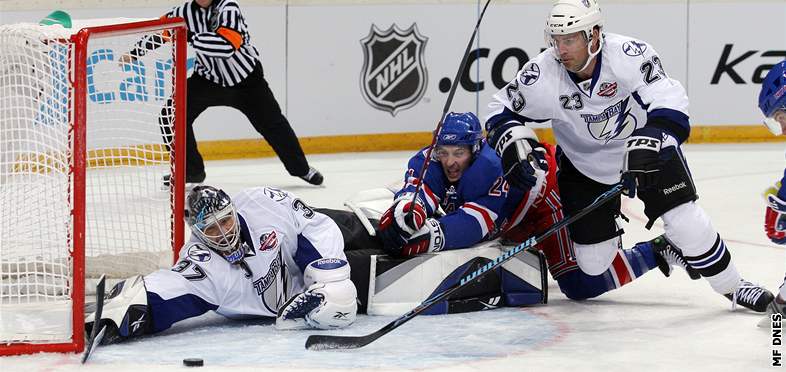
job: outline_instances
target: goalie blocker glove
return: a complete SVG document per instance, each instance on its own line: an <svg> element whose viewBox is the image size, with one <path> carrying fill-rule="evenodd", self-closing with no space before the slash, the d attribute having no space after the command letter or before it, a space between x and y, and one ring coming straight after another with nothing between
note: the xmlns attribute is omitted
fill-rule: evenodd
<svg viewBox="0 0 786 372"><path fill-rule="evenodd" d="M504 176L509 183L522 190L528 190L535 186L537 179L535 166L548 173L548 165L545 155L546 151L538 141L537 135L532 129L516 122L512 122L492 131L489 137L491 144L502 161Z"/></svg>
<svg viewBox="0 0 786 372"><path fill-rule="evenodd" d="M130 338L149 333L152 324L148 307L147 293L142 276L137 275L116 284L110 292L105 302L101 318L99 322L99 327L105 325L107 330L100 344L105 345L124 341ZM86 316L85 329L89 335L94 325L95 312Z"/></svg>
<svg viewBox="0 0 786 372"><path fill-rule="evenodd" d="M347 261L339 258L323 258L311 262L304 271L304 284L307 289L303 292L292 297L279 309L276 321L276 328L284 330L306 329L310 328L323 329L343 328L353 323L356 319L357 307L357 294L355 286L350 280L350 267Z"/></svg>

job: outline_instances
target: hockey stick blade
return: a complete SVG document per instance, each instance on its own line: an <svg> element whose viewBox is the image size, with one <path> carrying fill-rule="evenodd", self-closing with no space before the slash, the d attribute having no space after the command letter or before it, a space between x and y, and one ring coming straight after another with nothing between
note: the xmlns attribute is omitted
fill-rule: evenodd
<svg viewBox="0 0 786 372"><path fill-rule="evenodd" d="M574 215L561 220L539 235L531 238L505 252L494 260L465 276L459 281L440 293L426 300L416 307L373 333L362 336L313 335L308 337L305 346L309 350L356 349L367 345L410 320L433 305L445 299L457 290L487 274L520 252L531 249L545 239L574 222L605 203L619 196L623 190L622 183L616 183L612 188L596 198L591 204L585 207Z"/></svg>
<svg viewBox="0 0 786 372"><path fill-rule="evenodd" d="M94 319L90 337L86 346L81 363L84 364L100 342L103 337L106 327L101 327L100 333L97 325L100 324L104 302L105 286L105 276L102 275L96 287L96 307Z"/></svg>

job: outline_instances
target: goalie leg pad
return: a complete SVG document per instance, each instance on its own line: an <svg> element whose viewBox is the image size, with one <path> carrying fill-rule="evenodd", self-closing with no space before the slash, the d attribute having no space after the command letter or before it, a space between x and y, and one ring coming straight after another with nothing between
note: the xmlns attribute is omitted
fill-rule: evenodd
<svg viewBox="0 0 786 372"><path fill-rule="evenodd" d="M107 328L102 344L111 344L148 333L152 323L148 306L147 293L142 275L137 275L116 284L107 297L99 324ZM95 313L91 313L86 318L86 331L90 331L94 324Z"/></svg>

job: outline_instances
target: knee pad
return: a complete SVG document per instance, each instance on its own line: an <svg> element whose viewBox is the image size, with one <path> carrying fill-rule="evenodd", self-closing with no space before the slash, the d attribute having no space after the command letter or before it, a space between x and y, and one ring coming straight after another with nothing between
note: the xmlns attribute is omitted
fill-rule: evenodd
<svg viewBox="0 0 786 372"><path fill-rule="evenodd" d="M594 276L602 274L608 269L620 248L621 241L620 237L616 237L599 243L591 244L584 244L574 243L574 249L578 265L583 272L589 275Z"/></svg>
<svg viewBox="0 0 786 372"><path fill-rule="evenodd" d="M712 248L717 238L717 232L713 227L709 218L704 210L694 202L688 202L671 209L662 216L665 232L668 239L683 251L685 256L697 256L705 253L708 249Z"/></svg>

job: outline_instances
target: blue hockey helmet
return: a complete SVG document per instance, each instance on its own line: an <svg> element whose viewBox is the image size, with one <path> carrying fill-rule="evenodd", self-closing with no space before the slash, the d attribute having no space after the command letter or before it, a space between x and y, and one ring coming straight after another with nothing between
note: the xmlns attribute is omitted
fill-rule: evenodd
<svg viewBox="0 0 786 372"><path fill-rule="evenodd" d="M436 146L446 145L470 146L474 154L480 149L483 133L480 122L476 115L470 112L462 113L457 113L451 112L446 115L440 132L436 142Z"/></svg>
<svg viewBox="0 0 786 372"><path fill-rule="evenodd" d="M779 110L786 110L786 61L782 61L772 67L763 82L759 96L759 107L765 117L764 123L774 134L778 135L782 133L781 126L778 122L773 119L774 114Z"/></svg>

